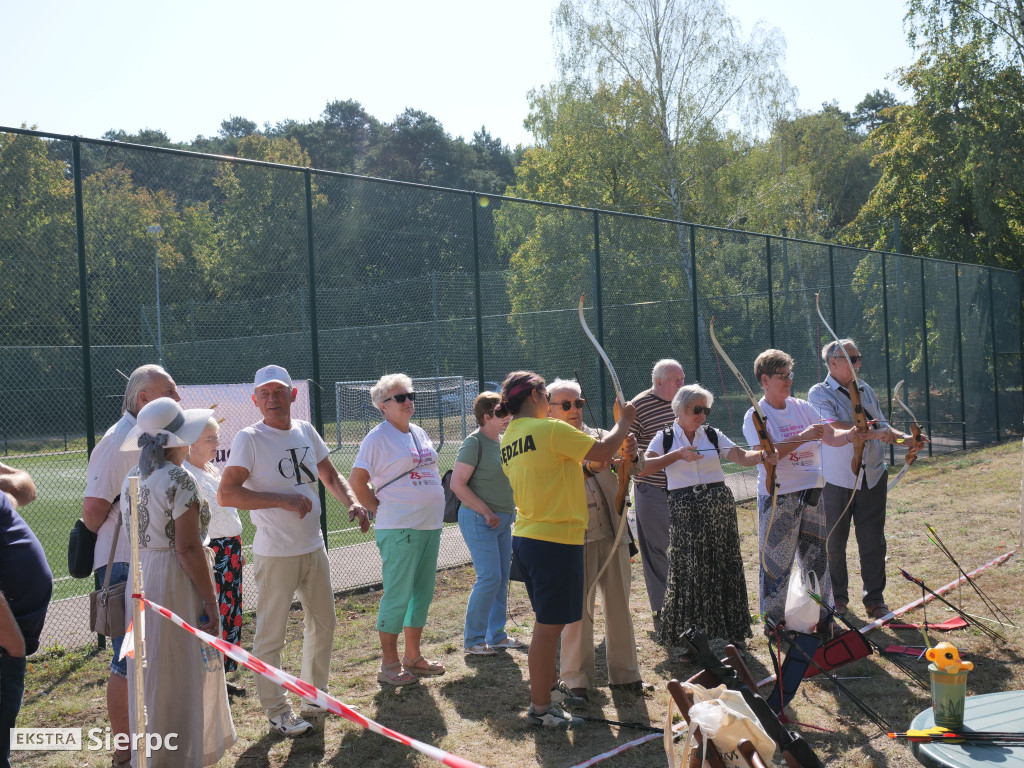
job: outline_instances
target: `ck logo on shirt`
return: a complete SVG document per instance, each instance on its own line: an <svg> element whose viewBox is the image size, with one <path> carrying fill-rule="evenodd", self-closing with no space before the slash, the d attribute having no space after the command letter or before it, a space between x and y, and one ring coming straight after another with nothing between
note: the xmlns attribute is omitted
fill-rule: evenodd
<svg viewBox="0 0 1024 768"><path fill-rule="evenodd" d="M288 449L289 456L280 460L278 466L278 470L282 477L289 479L295 479L295 485L299 485L316 482L316 477L309 467L305 464L310 449L307 445L300 449L292 448ZM298 454L301 449L301 456Z"/></svg>
<svg viewBox="0 0 1024 768"><path fill-rule="evenodd" d="M528 434L526 436L511 442L501 449L501 459L503 464L508 464L512 458L528 451L537 451L532 435Z"/></svg>

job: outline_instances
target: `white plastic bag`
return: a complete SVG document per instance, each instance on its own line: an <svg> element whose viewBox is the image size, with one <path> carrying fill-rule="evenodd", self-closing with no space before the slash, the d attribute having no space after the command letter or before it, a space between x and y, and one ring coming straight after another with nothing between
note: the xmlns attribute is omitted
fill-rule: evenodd
<svg viewBox="0 0 1024 768"><path fill-rule="evenodd" d="M740 692L728 689L723 685L710 689L691 683L683 683L684 687L695 702L689 713L691 733L688 737L681 765L686 766L695 743L692 733L693 727L699 727L706 740L710 740L720 754L725 765L731 768L746 768L747 764L737 748L738 743L745 739L750 741L766 764L770 764L775 754L776 745L763 729ZM702 766L707 765L702 754Z"/></svg>
<svg viewBox="0 0 1024 768"><path fill-rule="evenodd" d="M802 632L810 632L818 622L819 616L819 605L808 595L808 589L816 593L820 593L818 580L814 571L808 571L806 586L799 567L795 562L791 570L785 608L785 621L787 629Z"/></svg>

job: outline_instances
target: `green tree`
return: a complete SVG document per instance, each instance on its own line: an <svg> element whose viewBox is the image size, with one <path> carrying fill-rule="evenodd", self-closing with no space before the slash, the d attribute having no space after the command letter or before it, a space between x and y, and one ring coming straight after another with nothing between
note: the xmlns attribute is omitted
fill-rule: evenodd
<svg viewBox="0 0 1024 768"><path fill-rule="evenodd" d="M736 223L755 231L778 233L785 231L791 236L807 239L833 239L839 231L853 221L877 181L879 172L871 167L872 151L864 135L857 131L849 115L833 105L824 105L821 111L778 120L768 140L754 144L745 155L721 171L722 185L728 189L728 198L735 201Z"/></svg>
<svg viewBox="0 0 1024 768"><path fill-rule="evenodd" d="M769 125L792 100L792 92L780 67L784 46L776 35L758 26L747 40L740 35L735 21L718 0L701 0L685 3L674 0L562 0L555 17L560 82L588 84L595 93L601 85L614 91L627 83L629 97L637 103L625 112L617 110L594 127L617 134L631 147L638 173L659 209L651 212L680 221L699 218L693 191L708 163L701 153L705 146L701 139L724 132L730 118L741 118L747 126Z"/></svg>
<svg viewBox="0 0 1024 768"><path fill-rule="evenodd" d="M89 306L94 344L137 343L140 339L140 307L142 308L143 342L148 344L152 337L144 328L148 324L150 333L155 331L155 254L158 253L161 285L161 308L211 299L215 294L217 246L213 219L205 205L181 207L173 196L164 190L152 190L135 184L130 171L121 165L115 165L92 174L83 181L83 206L85 217L85 238L89 283ZM164 326L163 338L167 344L188 337L188 328L168 321ZM153 224L162 226L158 248L147 228Z"/></svg>
<svg viewBox="0 0 1024 768"><path fill-rule="evenodd" d="M883 247L892 231L892 221L899 219L902 250L916 254L1021 269L1024 265L1024 205L1019 194L1024 185L1024 77L1019 67L991 57L983 39L925 57L903 72L901 82L914 93L912 103L892 110L893 122L881 126L872 133L882 177L854 223L865 228L882 223L874 240L853 236L852 243Z"/></svg>
<svg viewBox="0 0 1024 768"><path fill-rule="evenodd" d="M300 171L290 172L234 163L222 165L214 183L224 197L223 210L218 225L221 242L223 263L231 266L219 277L231 299L246 299L276 295L307 285L306 262L306 203L304 178ZM269 138L261 134L252 134L238 140L239 157L301 167L309 167L309 157L295 139ZM318 206L324 203L323 195L314 187L313 206Z"/></svg>
<svg viewBox="0 0 1024 768"><path fill-rule="evenodd" d="M3 345L58 345L70 343L78 336L78 279L75 237L73 185L65 165L49 157L47 142L31 136L3 133L0 137L0 274L2 278L0 297L0 335Z"/></svg>

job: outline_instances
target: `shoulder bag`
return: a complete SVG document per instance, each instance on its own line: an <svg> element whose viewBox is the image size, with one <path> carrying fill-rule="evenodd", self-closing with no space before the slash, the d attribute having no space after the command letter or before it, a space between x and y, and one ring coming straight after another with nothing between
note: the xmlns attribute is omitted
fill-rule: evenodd
<svg viewBox="0 0 1024 768"><path fill-rule="evenodd" d="M126 622L125 594L126 582L121 582L112 586L110 584L115 552L122 521L119 515L111 545L103 587L90 593L90 626L92 631L113 638L125 634Z"/></svg>

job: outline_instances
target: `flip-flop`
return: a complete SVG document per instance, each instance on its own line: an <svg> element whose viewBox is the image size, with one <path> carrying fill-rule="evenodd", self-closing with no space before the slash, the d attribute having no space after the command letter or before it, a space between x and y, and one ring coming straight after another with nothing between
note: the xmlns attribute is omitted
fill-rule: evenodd
<svg viewBox="0 0 1024 768"><path fill-rule="evenodd" d="M402 662L395 662L387 665L382 665L377 677L378 682L394 686L401 686L417 682L418 678L417 676L402 668Z"/></svg>
<svg viewBox="0 0 1024 768"><path fill-rule="evenodd" d="M439 676L444 674L446 669L443 665L429 661L421 654L413 660L403 659L402 663L406 670L410 673L417 676ZM425 667L418 666L420 662L424 662L428 665Z"/></svg>

